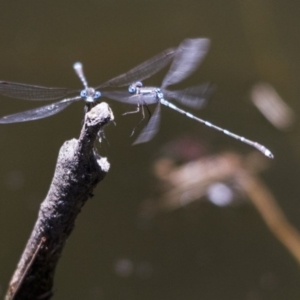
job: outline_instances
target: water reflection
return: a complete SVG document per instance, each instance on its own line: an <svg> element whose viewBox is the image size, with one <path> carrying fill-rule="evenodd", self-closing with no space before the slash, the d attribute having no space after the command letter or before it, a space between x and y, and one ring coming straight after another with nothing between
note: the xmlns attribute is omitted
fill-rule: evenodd
<svg viewBox="0 0 300 300"><path fill-rule="evenodd" d="M141 206L141 216L151 217L163 213L167 213L181 208L199 200L206 200L219 207L224 207L238 203L242 203L241 200L250 200L261 216L265 223L278 240L283 244L300 264L300 235L295 227L290 224L278 204L272 192L263 181L259 178L259 174L270 167L270 162L260 155L256 153L251 153L247 155L243 155L232 152L225 152L217 155L204 155L198 159L179 164L173 159L169 157L162 157L157 159L154 164L154 173L160 183L162 193L156 198L148 199L143 202ZM179 145L183 141L179 141ZM166 156L167 152L163 155Z"/></svg>
<svg viewBox="0 0 300 300"><path fill-rule="evenodd" d="M271 124L279 130L288 130L294 124L295 120L295 113L279 95L276 91L270 84L264 83L259 83L254 85L251 92L251 100L259 110Z"/></svg>

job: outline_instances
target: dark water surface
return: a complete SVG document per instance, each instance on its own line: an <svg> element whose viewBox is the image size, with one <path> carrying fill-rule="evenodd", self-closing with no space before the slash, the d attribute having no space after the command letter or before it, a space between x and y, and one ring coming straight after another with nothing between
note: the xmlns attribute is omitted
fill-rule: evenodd
<svg viewBox="0 0 300 300"><path fill-rule="evenodd" d="M2 0L0 4L0 79L40 85L81 88L81 84L71 68L75 61L82 61L89 85L96 85L125 71L165 49L177 45L186 37L208 37L212 40L211 50L198 71L182 85L184 87L206 81L215 82L218 88L203 110L194 113L219 125L264 144L274 152L275 158L261 174L261 179L271 192L288 219L296 228L300 229L300 154L300 129L297 121L290 131L279 131L267 121L250 101L250 89L258 82L269 82L298 116L300 109L300 37L300 5L299 1L259 0L184 0L129 0L47 1ZM300 299L300 273L297 261L269 230L258 211L247 200L242 205L219 207L203 201L162 213L150 220L141 217L138 213L141 203L146 199L156 197L161 189L152 172L154 162L162 153L166 143L186 137L192 137L195 142L206 146L205 155L211 155L231 151L245 155L253 149L163 107L161 128L158 135L149 143L132 147L133 138L129 138L131 130L140 119L139 115L121 116L132 107L110 101L118 126L108 126L106 133L110 146L103 142L100 151L112 163L109 174L96 190L95 195L84 208L64 251L56 273L54 299L173 299L248 299ZM53 117L33 122L0 126L0 295L3 295L34 224L39 206L46 194L51 181L59 148L65 140L78 137L83 113L83 103L79 102ZM0 97L0 116L36 107L42 103ZM151 84L159 84L163 73L147 81ZM239 197L248 200L242 191Z"/></svg>

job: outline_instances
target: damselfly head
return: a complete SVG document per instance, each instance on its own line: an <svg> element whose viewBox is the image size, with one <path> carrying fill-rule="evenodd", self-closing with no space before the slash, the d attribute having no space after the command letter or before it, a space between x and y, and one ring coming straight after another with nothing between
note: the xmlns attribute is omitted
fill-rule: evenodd
<svg viewBox="0 0 300 300"><path fill-rule="evenodd" d="M82 90L80 93L81 98L85 100L87 98L87 94L86 90Z"/></svg>
<svg viewBox="0 0 300 300"><path fill-rule="evenodd" d="M141 88L143 86L142 82L138 81L134 83L133 83L129 86L128 90L130 94L136 94L139 88Z"/></svg>
<svg viewBox="0 0 300 300"><path fill-rule="evenodd" d="M129 93L131 94L135 94L136 93L136 89L135 85L130 85L128 88Z"/></svg>
<svg viewBox="0 0 300 300"><path fill-rule="evenodd" d="M81 98L85 101L88 102L95 102L95 100L99 98L100 96L101 98L101 94L100 91L96 91L92 88L89 88L82 90L80 93Z"/></svg>

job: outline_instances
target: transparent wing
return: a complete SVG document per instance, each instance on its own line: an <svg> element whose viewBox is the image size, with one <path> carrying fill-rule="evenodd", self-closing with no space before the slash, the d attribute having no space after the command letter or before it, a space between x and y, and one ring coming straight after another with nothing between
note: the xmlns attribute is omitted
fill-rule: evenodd
<svg viewBox="0 0 300 300"><path fill-rule="evenodd" d="M79 100L82 98L78 97L74 97L76 98L65 99L61 101L37 108L6 116L0 118L0 124L16 123L21 122L31 121L48 117L58 113L67 107L74 102Z"/></svg>
<svg viewBox="0 0 300 300"><path fill-rule="evenodd" d="M112 100L114 100L125 103L130 104L140 104L142 105L153 104L159 101L156 98L156 94L146 94L144 95L140 94L136 94L132 95L127 91L104 91L103 93L102 91L102 96Z"/></svg>
<svg viewBox="0 0 300 300"><path fill-rule="evenodd" d="M76 91L65 88L52 88L34 85L24 84L4 81L0 81L0 94L6 96L26 100L55 100L63 97L68 94Z"/></svg>
<svg viewBox="0 0 300 300"><path fill-rule="evenodd" d="M135 104L139 103L139 95L132 95L127 91L104 91L100 93L102 96L107 98L113 100L125 103L131 104Z"/></svg>
<svg viewBox="0 0 300 300"><path fill-rule="evenodd" d="M158 72L170 62L173 58L176 52L176 48L170 48L142 63L129 71L106 82L95 88L98 89L105 87L118 87L130 85L132 83L137 81L141 81L153 75Z"/></svg>
<svg viewBox="0 0 300 300"><path fill-rule="evenodd" d="M147 142L152 139L157 132L159 127L160 121L160 115L161 105L159 102L156 108L147 125L145 126L140 134L133 144L134 145Z"/></svg>
<svg viewBox="0 0 300 300"><path fill-rule="evenodd" d="M163 81L162 86L164 88L170 85L178 83L189 76L193 72L194 72L204 58L209 49L210 41L204 38L199 38L197 39L187 39L182 42L179 46L177 50L172 64L168 72Z"/></svg>
<svg viewBox="0 0 300 300"><path fill-rule="evenodd" d="M214 85L210 83L206 83L204 84L187 88L182 90L172 91L164 91L164 97L169 100L175 100L179 103L191 108L198 109L202 107L203 107L206 102L206 100L210 98L212 94L215 89L215 85Z"/></svg>

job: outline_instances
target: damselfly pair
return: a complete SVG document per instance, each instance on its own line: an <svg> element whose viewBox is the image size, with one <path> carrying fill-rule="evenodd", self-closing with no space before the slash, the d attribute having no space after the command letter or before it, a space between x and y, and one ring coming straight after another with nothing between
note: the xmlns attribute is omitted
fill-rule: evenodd
<svg viewBox="0 0 300 300"><path fill-rule="evenodd" d="M180 90L174 91L168 90L167 87L178 83L193 73L202 61L208 51L210 43L208 39L200 38L196 39L186 39L180 44L178 48L171 48L150 59L127 72L108 81L94 88L90 88L84 75L82 63L74 63L74 69L84 86L82 91L65 88L52 88L4 81L0 81L0 94L15 98L27 100L53 100L64 99L54 103L34 109L10 115L0 118L0 123L15 123L35 120L51 116L61 111L76 101L85 100L85 111L87 111L93 106L103 97L122 102L136 105L137 109L131 113L137 112L141 110L144 118L144 106L148 111L148 105L153 104L157 104L156 108L149 121L136 140L133 144L143 143L149 141L157 133L160 121L160 116L161 104L165 105L190 118L206 125L242 142L254 147L268 157L273 159L273 154L263 145L240 136L197 117L177 107L166 99L172 99L189 107L196 108L201 107L205 99L211 91L210 84L204 84ZM170 68L163 80L161 87L144 87L141 81L153 75L165 67L169 62L171 64ZM128 90L118 90L114 91L104 90L108 88L123 87L129 86ZM63 98L72 94L77 94L77 96Z"/></svg>

